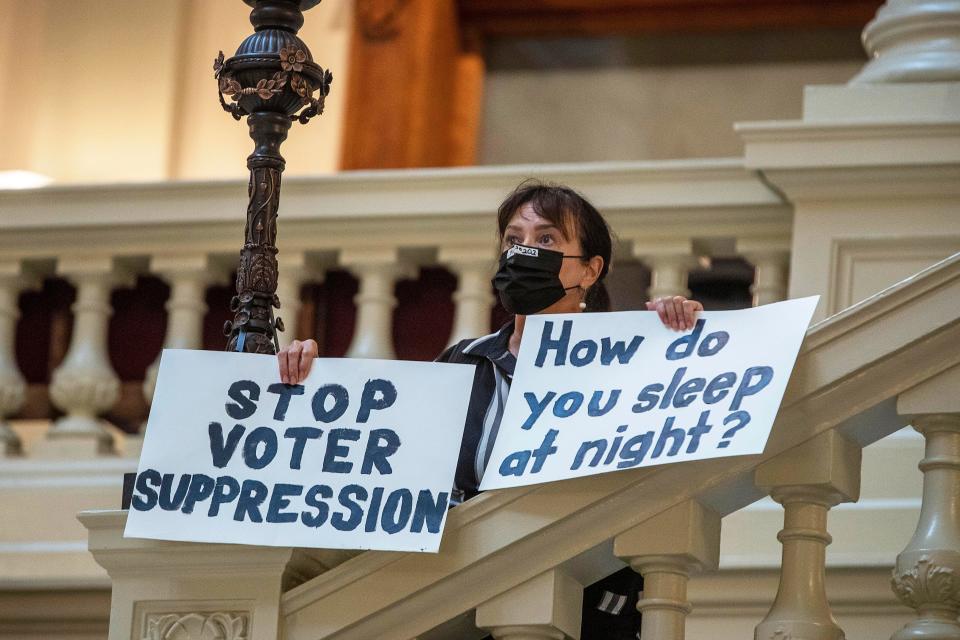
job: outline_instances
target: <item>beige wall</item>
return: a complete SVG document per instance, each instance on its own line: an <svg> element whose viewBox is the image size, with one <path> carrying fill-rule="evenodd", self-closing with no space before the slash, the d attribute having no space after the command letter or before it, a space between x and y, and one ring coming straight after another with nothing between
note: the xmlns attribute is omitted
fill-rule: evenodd
<svg viewBox="0 0 960 640"><path fill-rule="evenodd" d="M859 71L865 59L858 29L809 29L696 34L651 34L629 37L503 39L490 42L486 54L488 64L480 152L481 164L667 159L742 155L742 145L732 126L737 121L800 118L804 85L844 83Z"/></svg>
<svg viewBox="0 0 960 640"><path fill-rule="evenodd" d="M733 123L740 120L773 120L799 117L804 84L841 84L862 67L860 62L809 62L721 66L702 66L629 69L514 71L488 75L481 147L482 164L653 159L741 156L743 146L733 129Z"/></svg>
<svg viewBox="0 0 960 640"><path fill-rule="evenodd" d="M248 7L236 0L165 0L161 2L130 2L126 0L0 0L0 137L12 145L0 169L25 169L43 173L60 182L101 182L240 177L245 174L244 158L253 149L244 124L233 121L218 105L211 63L220 48L230 54L252 28L248 20ZM284 149L290 175L334 172L338 164L351 7L349 0L329 0L307 14L302 34L320 65L334 69L335 81L325 115L304 128L298 125Z"/></svg>

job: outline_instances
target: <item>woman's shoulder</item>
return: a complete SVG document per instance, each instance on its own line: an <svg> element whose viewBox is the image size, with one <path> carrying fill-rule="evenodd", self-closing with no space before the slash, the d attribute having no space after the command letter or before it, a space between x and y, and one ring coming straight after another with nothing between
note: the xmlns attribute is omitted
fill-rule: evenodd
<svg viewBox="0 0 960 640"><path fill-rule="evenodd" d="M448 347L435 361L440 362L465 363L474 364L487 359L498 359L508 350L508 342L514 327L514 322L512 318L498 330L485 336L461 340Z"/></svg>
<svg viewBox="0 0 960 640"><path fill-rule="evenodd" d="M474 339L465 339L448 346L435 360L436 362L457 363L471 363L476 361L476 356L465 353L465 349L474 342Z"/></svg>

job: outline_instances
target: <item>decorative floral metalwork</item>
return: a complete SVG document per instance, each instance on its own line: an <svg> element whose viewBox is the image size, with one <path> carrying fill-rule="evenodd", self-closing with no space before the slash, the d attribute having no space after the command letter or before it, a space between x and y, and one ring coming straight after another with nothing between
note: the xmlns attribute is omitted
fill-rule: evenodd
<svg viewBox="0 0 960 640"><path fill-rule="evenodd" d="M274 73L270 79L260 79L255 86L245 87L226 69L223 51L219 53L213 64L214 76L218 81L219 97L222 108L238 120L247 113L238 103L245 96L255 95L264 100L268 100L284 92L284 88L288 86L300 99L302 105L306 108L289 116L290 120L306 124L311 118L323 113L325 105L325 98L329 94L333 76L330 70L325 70L315 65L314 68L318 70L319 81L315 87L314 81L303 73L305 64L309 60L306 52L302 48L283 47L278 54L281 70ZM228 95L235 104L228 104L223 96Z"/></svg>
<svg viewBox="0 0 960 640"><path fill-rule="evenodd" d="M278 272L276 238L281 175L286 163L279 150L294 120L304 124L324 110L325 96L329 93L332 74L314 62L304 42L296 35L303 22L302 12L318 4L321 0L246 0L253 8L249 17L255 31L239 45L234 56L226 58L221 50L212 65L221 106L237 120L245 116L255 148L246 161L250 173L246 230L237 272L236 291L230 306L235 318L224 325L228 351L273 354L279 347L276 331L282 329L282 321L274 316L273 309L281 307L276 291Z"/></svg>
<svg viewBox="0 0 960 640"><path fill-rule="evenodd" d="M292 47L284 47L279 52L281 68L285 71L290 71L301 72L303 69L303 64L307 59L306 52L301 49L295 49Z"/></svg>
<svg viewBox="0 0 960 640"><path fill-rule="evenodd" d="M953 569L936 564L929 556L923 555L910 571L898 575L895 569L891 579L892 588L902 602L915 609L925 604L934 603L948 606L954 609L960 608L960 583Z"/></svg>
<svg viewBox="0 0 960 640"><path fill-rule="evenodd" d="M307 79L303 78L303 93L295 89L301 97L303 104L308 107L298 114L291 116L291 120L295 120L305 125L311 118L323 113L325 105L325 99L329 92L333 77L331 70L324 70L322 76L320 86L314 89L311 84ZM317 98L313 98L312 94L315 89L319 92Z"/></svg>

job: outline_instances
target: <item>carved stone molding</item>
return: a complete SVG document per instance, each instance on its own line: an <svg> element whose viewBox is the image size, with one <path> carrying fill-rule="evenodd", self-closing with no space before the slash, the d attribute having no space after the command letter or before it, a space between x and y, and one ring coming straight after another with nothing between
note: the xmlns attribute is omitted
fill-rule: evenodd
<svg viewBox="0 0 960 640"><path fill-rule="evenodd" d="M142 640L249 640L249 631L250 615L246 612L187 612L189 613L178 612L174 613L150 613L145 616L141 636Z"/></svg>
<svg viewBox="0 0 960 640"><path fill-rule="evenodd" d="M892 588L899 599L912 608L916 609L932 603L944 605L956 609L960 609L960 578L952 568L941 566L928 556L924 554L917 562L910 571L899 573L894 569L891 581Z"/></svg>

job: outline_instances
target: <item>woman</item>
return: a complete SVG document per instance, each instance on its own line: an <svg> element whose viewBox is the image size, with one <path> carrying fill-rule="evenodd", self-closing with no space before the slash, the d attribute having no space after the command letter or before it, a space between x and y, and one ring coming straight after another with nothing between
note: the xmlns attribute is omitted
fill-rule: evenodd
<svg viewBox="0 0 960 640"><path fill-rule="evenodd" d="M494 284L506 311L517 314L495 334L460 342L447 349L437 360L476 365L476 369L456 473L453 502L457 504L476 495L498 431L524 329L526 315L610 310L610 301L603 281L611 266L612 240L608 225L598 211L583 197L570 188L529 181L521 184L499 207L497 223L502 254ZM643 581L629 567L585 589L582 640L636 638L640 618L635 607ZM315 340L294 341L278 354L281 382L294 385L305 378L318 351ZM664 324L675 331L692 329L702 304L677 295L645 303L648 310L656 311Z"/></svg>

